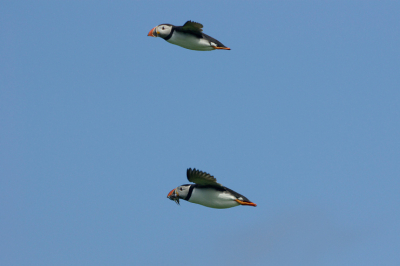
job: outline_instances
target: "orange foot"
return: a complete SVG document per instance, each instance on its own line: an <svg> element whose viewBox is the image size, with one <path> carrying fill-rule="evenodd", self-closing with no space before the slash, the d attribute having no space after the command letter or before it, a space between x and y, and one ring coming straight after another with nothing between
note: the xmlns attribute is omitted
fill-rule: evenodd
<svg viewBox="0 0 400 266"><path fill-rule="evenodd" d="M232 50L230 48L226 47L213 47L216 49L228 50Z"/></svg>
<svg viewBox="0 0 400 266"><path fill-rule="evenodd" d="M248 205L256 207L257 205L256 204L251 202L247 202L241 201L237 199L235 199L235 201L242 205Z"/></svg>

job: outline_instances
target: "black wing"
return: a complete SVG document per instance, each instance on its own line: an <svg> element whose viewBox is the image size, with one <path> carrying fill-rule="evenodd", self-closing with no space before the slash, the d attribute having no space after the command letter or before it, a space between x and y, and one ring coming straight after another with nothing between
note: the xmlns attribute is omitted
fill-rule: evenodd
<svg viewBox="0 0 400 266"><path fill-rule="evenodd" d="M187 179L191 182L195 183L202 186L211 186L220 188L224 188L222 185L216 182L216 178L215 178L209 174L198 170L189 168L188 170L187 168Z"/></svg>
<svg viewBox="0 0 400 266"><path fill-rule="evenodd" d="M184 32L190 33L195 35L201 38L202 36L202 31L203 25L199 23L195 22L193 22L189 20L181 27L180 28L181 31Z"/></svg>

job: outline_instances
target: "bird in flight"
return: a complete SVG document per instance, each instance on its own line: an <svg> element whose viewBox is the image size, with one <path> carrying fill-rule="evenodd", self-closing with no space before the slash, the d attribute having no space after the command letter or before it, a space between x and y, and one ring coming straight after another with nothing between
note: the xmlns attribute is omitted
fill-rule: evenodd
<svg viewBox="0 0 400 266"><path fill-rule="evenodd" d="M196 22L188 21L182 26L176 26L169 24L160 24L149 31L148 36L153 37L160 37L170 43L183 47L187 49L201 51L209 51L217 49L226 50L230 50L230 49L217 40L203 33L202 32L203 25Z"/></svg>
<svg viewBox="0 0 400 266"><path fill-rule="evenodd" d="M222 209L229 208L241 205L258 206L244 196L218 183L217 182L216 178L207 173L194 169L189 168L187 171L187 179L196 184L184 184L172 190L168 193L167 198L174 201L178 204L180 199L212 208Z"/></svg>

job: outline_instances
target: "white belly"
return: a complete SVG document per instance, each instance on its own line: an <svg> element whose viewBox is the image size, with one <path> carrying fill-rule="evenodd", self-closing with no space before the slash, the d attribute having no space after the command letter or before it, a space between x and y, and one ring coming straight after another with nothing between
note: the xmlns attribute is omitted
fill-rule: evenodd
<svg viewBox="0 0 400 266"><path fill-rule="evenodd" d="M216 49L210 45L210 42L205 39L201 38L198 38L190 34L181 33L175 31L172 35L170 39L166 40L169 42L176 45L183 47L187 49L203 51L210 51Z"/></svg>
<svg viewBox="0 0 400 266"><path fill-rule="evenodd" d="M221 192L211 188L204 188L200 189L196 188L193 191L189 201L190 202L194 203L213 208L223 209L224 208L229 208L234 207L240 205L240 204L235 201L235 197L229 194L225 193L221 193Z"/></svg>

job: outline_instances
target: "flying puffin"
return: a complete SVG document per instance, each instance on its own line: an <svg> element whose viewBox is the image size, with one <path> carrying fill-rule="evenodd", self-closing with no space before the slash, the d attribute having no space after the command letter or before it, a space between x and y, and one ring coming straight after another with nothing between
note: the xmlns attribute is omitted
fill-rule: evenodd
<svg viewBox="0 0 400 266"><path fill-rule="evenodd" d="M168 42L188 49L202 51L209 51L217 49L230 50L230 49L217 40L203 33L202 32L203 25L196 22L188 21L182 26L176 26L169 24L160 24L149 31L148 36L153 37L160 37Z"/></svg>
<svg viewBox="0 0 400 266"><path fill-rule="evenodd" d="M194 169L189 168L187 171L187 179L196 184L188 184L182 185L170 191L167 197L179 204L179 199L181 199L208 207L220 209L229 208L241 205L258 206L249 200L244 196L216 182L216 178L207 173Z"/></svg>

